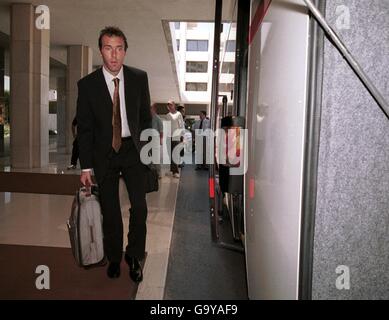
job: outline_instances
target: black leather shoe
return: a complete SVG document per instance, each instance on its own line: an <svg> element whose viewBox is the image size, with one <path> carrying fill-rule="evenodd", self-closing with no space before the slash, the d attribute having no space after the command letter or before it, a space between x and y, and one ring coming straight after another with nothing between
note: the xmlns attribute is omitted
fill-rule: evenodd
<svg viewBox="0 0 389 320"><path fill-rule="evenodd" d="M114 262L110 262L108 267L107 270L107 276L110 278L118 278L120 275L120 263Z"/></svg>
<svg viewBox="0 0 389 320"><path fill-rule="evenodd" d="M129 266L129 274L131 279L135 282L141 282L143 279L143 274L141 266L138 259L134 257L130 257L126 255L125 254L125 259L127 263Z"/></svg>

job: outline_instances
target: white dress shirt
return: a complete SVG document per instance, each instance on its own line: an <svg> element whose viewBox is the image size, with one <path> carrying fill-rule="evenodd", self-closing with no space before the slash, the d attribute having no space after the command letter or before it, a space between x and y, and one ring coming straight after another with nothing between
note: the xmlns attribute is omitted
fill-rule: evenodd
<svg viewBox="0 0 389 320"><path fill-rule="evenodd" d="M112 100L113 100L113 97L115 86L113 79L118 77L119 81L119 91L120 105L121 119L122 137L128 137L131 135L127 119L126 106L125 102L124 79L123 68L122 66L117 76L114 76L106 70L104 66L103 67L103 72L108 89Z"/></svg>

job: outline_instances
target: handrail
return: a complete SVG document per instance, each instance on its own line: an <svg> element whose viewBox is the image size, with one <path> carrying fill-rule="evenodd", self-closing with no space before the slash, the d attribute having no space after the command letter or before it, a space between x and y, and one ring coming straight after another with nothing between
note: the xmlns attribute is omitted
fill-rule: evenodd
<svg viewBox="0 0 389 320"><path fill-rule="evenodd" d="M367 75L363 70L359 64L352 55L336 33L330 26L317 7L313 4L311 0L304 0L307 6L314 16L322 28L332 40L336 48L340 51L343 56L368 90L389 120L389 105L385 99L381 94Z"/></svg>
<svg viewBox="0 0 389 320"><path fill-rule="evenodd" d="M215 11L214 34L213 65L212 63L212 92L210 113L211 117L211 129L214 133L217 125L216 112L218 105L218 91L220 50L220 35L221 31L222 11L222 0L215 0ZM214 164L210 164L209 169L209 182L210 204L210 209L211 231L212 241L217 243L219 240L219 233L217 221L218 221L218 205L214 197L217 196L217 189L215 183L216 173Z"/></svg>

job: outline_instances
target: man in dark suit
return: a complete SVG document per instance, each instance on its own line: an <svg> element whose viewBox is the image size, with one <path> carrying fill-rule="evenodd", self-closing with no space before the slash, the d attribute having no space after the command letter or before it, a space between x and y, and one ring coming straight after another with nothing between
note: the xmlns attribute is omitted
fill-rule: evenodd
<svg viewBox="0 0 389 320"><path fill-rule="evenodd" d="M146 180L146 166L140 161L140 151L145 142L139 141L142 130L151 128L150 100L147 75L144 71L123 65L126 52L128 46L126 38L122 31L115 27L107 27L100 32L99 47L104 66L78 81L77 119L78 125L78 139L80 151L81 175L81 184L86 185L92 184L92 168L99 187L100 200L103 216L104 248L109 262L107 274L110 278L120 277L120 263L122 258L123 244L123 227L119 197L119 175L123 176L128 192L131 205L128 238L128 244L125 251L125 259L129 266L131 278L136 282L142 281L143 277L140 262L144 257L146 237L146 227L147 207L145 194Z"/></svg>

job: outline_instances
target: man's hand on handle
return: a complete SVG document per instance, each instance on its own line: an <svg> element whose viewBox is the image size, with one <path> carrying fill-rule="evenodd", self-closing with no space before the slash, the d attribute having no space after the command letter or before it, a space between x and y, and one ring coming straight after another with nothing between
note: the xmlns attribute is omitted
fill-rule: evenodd
<svg viewBox="0 0 389 320"><path fill-rule="evenodd" d="M80 180L83 186L90 187L93 183L91 173L91 171L82 171L81 174Z"/></svg>
<svg viewBox="0 0 389 320"><path fill-rule="evenodd" d="M91 194L91 187L93 183L92 179L91 170L87 171L82 171L81 174L80 180L83 186L85 186L87 191L86 192L86 196L90 196Z"/></svg>

